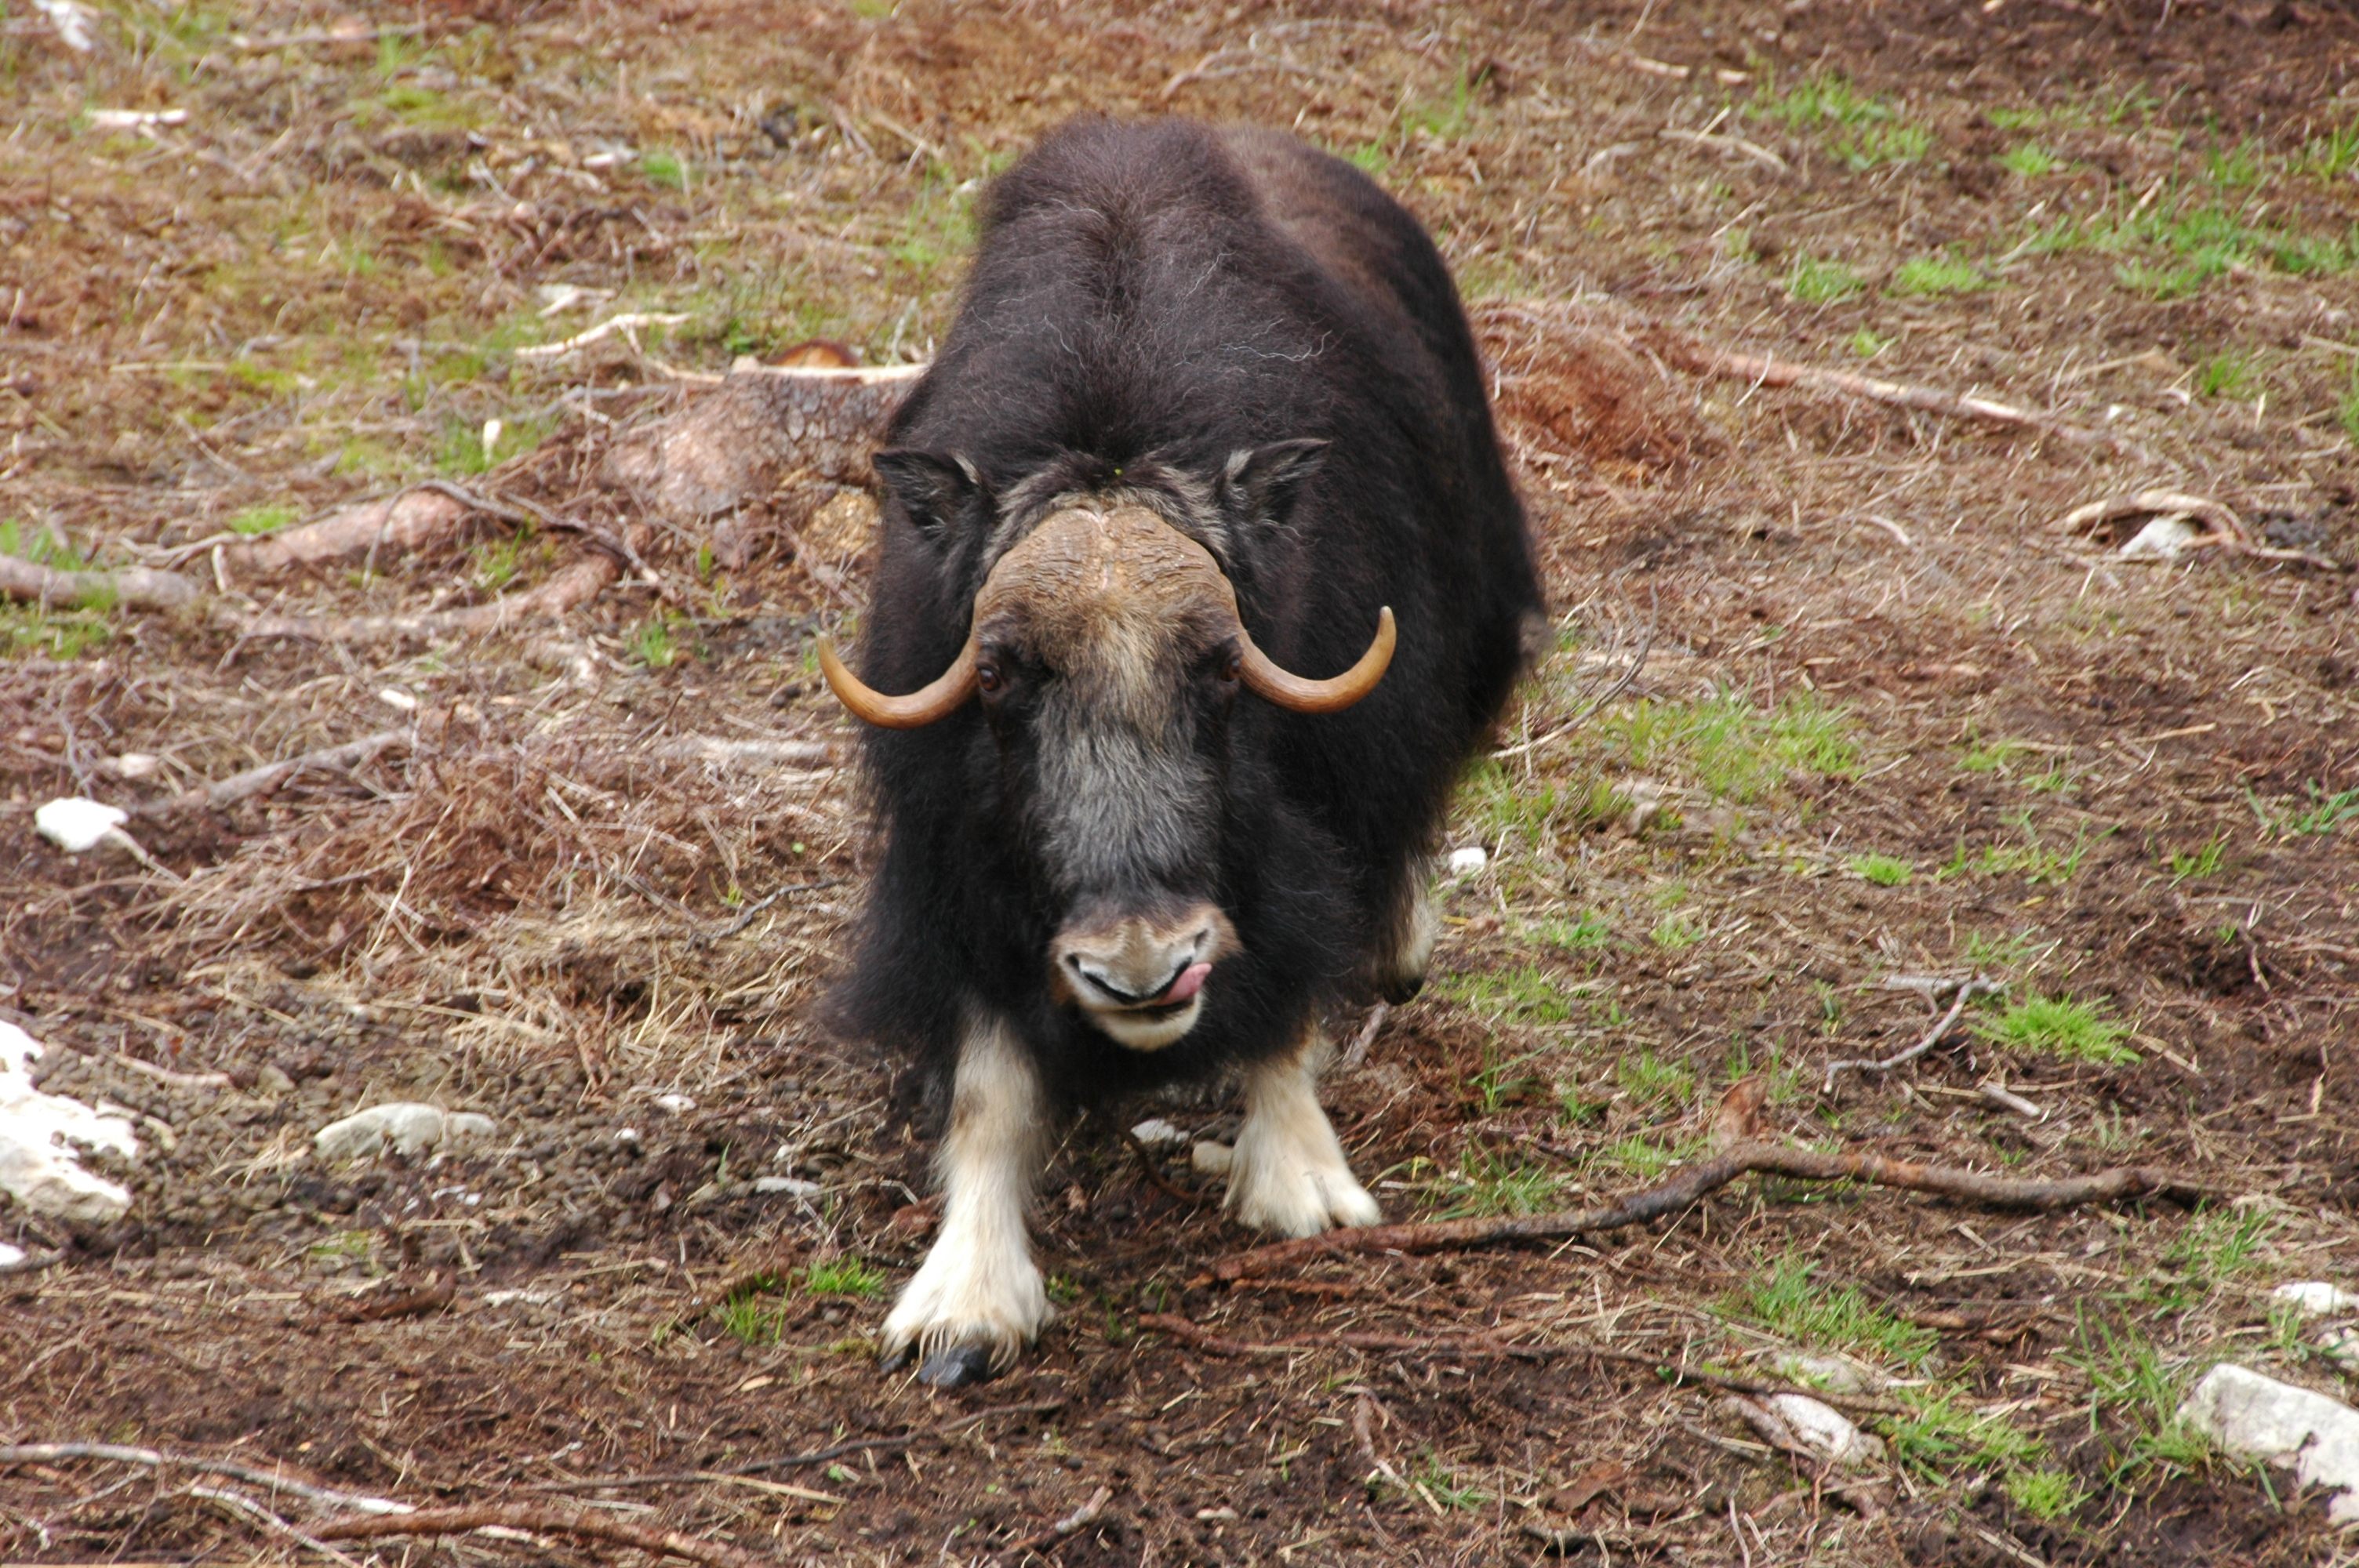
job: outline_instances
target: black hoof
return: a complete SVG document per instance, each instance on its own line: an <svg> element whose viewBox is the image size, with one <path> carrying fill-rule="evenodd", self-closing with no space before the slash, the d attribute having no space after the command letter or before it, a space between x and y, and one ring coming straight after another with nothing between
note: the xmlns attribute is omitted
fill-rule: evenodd
<svg viewBox="0 0 2359 1568"><path fill-rule="evenodd" d="M995 1377L992 1348L988 1345L970 1343L947 1346L926 1358L917 1373L918 1380L933 1387L954 1388L981 1384Z"/></svg>
<svg viewBox="0 0 2359 1568"><path fill-rule="evenodd" d="M880 1357L878 1365L880 1372L890 1373L897 1371L908 1363L915 1352L915 1342L913 1341Z"/></svg>

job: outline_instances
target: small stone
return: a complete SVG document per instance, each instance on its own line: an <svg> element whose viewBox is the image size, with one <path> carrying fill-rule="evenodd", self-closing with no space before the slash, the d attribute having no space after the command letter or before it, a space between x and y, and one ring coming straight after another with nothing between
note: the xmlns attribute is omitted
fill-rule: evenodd
<svg viewBox="0 0 2359 1568"><path fill-rule="evenodd" d="M673 1115L679 1115L694 1109L697 1102L690 1096L675 1092L657 1096L655 1103L661 1108Z"/></svg>
<svg viewBox="0 0 2359 1568"><path fill-rule="evenodd" d="M84 1169L77 1154L77 1146L114 1152L126 1160L136 1159L140 1149L128 1119L68 1097L44 1093L31 1083L31 1065L42 1053L43 1045L17 1026L0 1021L0 1192L33 1212L78 1224L104 1225L122 1218L131 1206L128 1189Z"/></svg>
<svg viewBox="0 0 2359 1568"><path fill-rule="evenodd" d="M82 797L61 797L46 802L35 811L35 826L39 835L71 854L81 854L95 847L129 818L124 810Z"/></svg>
<svg viewBox="0 0 2359 1568"><path fill-rule="evenodd" d="M255 1087L264 1095L276 1096L292 1092L296 1086L292 1077L282 1069L273 1064L265 1064L255 1074Z"/></svg>
<svg viewBox="0 0 2359 1568"><path fill-rule="evenodd" d="M2343 1328L2329 1332L2319 1340L2318 1348L2321 1355L2347 1370L2359 1371L2359 1329Z"/></svg>
<svg viewBox="0 0 2359 1568"><path fill-rule="evenodd" d="M160 759L154 754L140 752L126 752L107 760L105 767L122 779L135 781L153 776L160 767Z"/></svg>
<svg viewBox="0 0 2359 1568"><path fill-rule="evenodd" d="M1864 1394L1871 1392L1883 1381L1843 1357L1789 1351L1777 1356L1772 1364L1776 1370L1789 1380L1841 1394Z"/></svg>
<svg viewBox="0 0 2359 1568"><path fill-rule="evenodd" d="M2175 560L2203 534L2184 514L2172 514L2154 518L2117 549L2116 556L2125 560L2147 559Z"/></svg>
<svg viewBox="0 0 2359 1568"><path fill-rule="evenodd" d="M2269 1292L2273 1302L2294 1308L2303 1315L2314 1317L2359 1309L2359 1295L2329 1281L2313 1281L2284 1283Z"/></svg>
<svg viewBox="0 0 2359 1568"><path fill-rule="evenodd" d="M1197 1141L1192 1146L1190 1152L1191 1168L1198 1173L1209 1177L1221 1177L1228 1174L1233 1162L1233 1146L1210 1141Z"/></svg>
<svg viewBox="0 0 2359 1568"><path fill-rule="evenodd" d="M388 1144L399 1153L410 1156L467 1140L487 1137L496 1130L492 1119L476 1113L445 1112L440 1108L416 1102L390 1102L364 1109L321 1129L314 1137L315 1152L322 1161L336 1162L377 1156Z"/></svg>
<svg viewBox="0 0 2359 1568"><path fill-rule="evenodd" d="M1886 1452L1882 1441L1865 1433L1840 1412L1818 1400L1800 1394L1780 1394L1768 1397L1767 1405L1788 1427L1804 1445L1838 1465L1854 1465L1879 1462Z"/></svg>
<svg viewBox="0 0 2359 1568"><path fill-rule="evenodd" d="M2329 1519L2337 1525L2359 1523L2359 1411L2314 1390L2280 1382L2236 1364L2224 1362L2207 1373L2180 1409L2180 1418L2234 1455L2291 1467L2299 1482L2340 1493L2329 1505Z"/></svg>
<svg viewBox="0 0 2359 1568"><path fill-rule="evenodd" d="M1131 1135L1141 1143L1150 1148L1177 1145L1188 1141L1187 1134L1165 1119L1154 1118L1143 1121L1131 1128Z"/></svg>
<svg viewBox="0 0 2359 1568"><path fill-rule="evenodd" d="M1447 860L1448 873L1454 878L1470 877L1479 873L1488 865L1488 852L1480 846L1471 846L1451 850Z"/></svg>
<svg viewBox="0 0 2359 1568"><path fill-rule="evenodd" d="M799 1198L814 1198L821 1195L824 1189L820 1184L788 1176L763 1176L753 1179L749 1186L755 1194L785 1195Z"/></svg>

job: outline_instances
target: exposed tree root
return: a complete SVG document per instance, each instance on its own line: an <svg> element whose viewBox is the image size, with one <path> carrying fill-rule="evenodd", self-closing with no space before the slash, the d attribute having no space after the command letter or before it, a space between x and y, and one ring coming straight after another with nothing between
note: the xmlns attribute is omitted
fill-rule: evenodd
<svg viewBox="0 0 2359 1568"><path fill-rule="evenodd" d="M379 731L362 739L247 769L209 785L201 786L141 806L133 815L153 818L201 808L220 809L256 795L271 792L304 771L348 771L357 768L385 751L411 741L411 731L406 729Z"/></svg>
<svg viewBox="0 0 2359 1568"><path fill-rule="evenodd" d="M575 560L534 589L462 610L366 617L255 616L229 622L245 638L292 638L346 643L492 633L530 620L559 617L593 600L618 578L622 567L613 557L602 551Z"/></svg>
<svg viewBox="0 0 2359 1568"><path fill-rule="evenodd" d="M871 477L867 459L886 422L925 366L901 365L850 369L751 367L732 372L718 386L691 399L680 414L625 439L606 458L606 475L678 523L689 524L765 497L795 476L845 484L865 484Z"/></svg>
<svg viewBox="0 0 2359 1568"><path fill-rule="evenodd" d="M362 1514L398 1514L409 1506L390 1498L347 1492L310 1484L276 1471L242 1464L135 1446L89 1443L56 1443L0 1446L0 1467L86 1460L124 1464L160 1470L169 1468L223 1476L266 1488L276 1494L298 1496L313 1502L353 1509Z"/></svg>
<svg viewBox="0 0 2359 1568"><path fill-rule="evenodd" d="M465 523L470 508L466 501L440 487L421 485L389 497L343 509L316 523L243 542L215 546L212 555L217 578L225 584L238 579L360 557L383 558L410 554L450 536Z"/></svg>
<svg viewBox="0 0 2359 1568"><path fill-rule="evenodd" d="M704 1563L712 1568L752 1568L765 1560L734 1547L670 1531L647 1529L606 1516L582 1511L528 1506L483 1506L419 1509L401 1513L362 1515L327 1520L314 1526L310 1533L322 1541L371 1539L399 1535L440 1536L495 1529L559 1535L634 1548L643 1552Z"/></svg>
<svg viewBox="0 0 2359 1568"><path fill-rule="evenodd" d="M2165 490L2147 490L2087 503L2068 514L2057 525L2060 531L2078 534L2093 532L2123 519L2142 516L2182 518L2201 523L2207 532L2180 547L2187 550L2219 548L2261 559L2301 565L2338 572L2347 569L2342 563L2310 551L2276 547L2258 543L2245 521L2232 508L2210 497Z"/></svg>
<svg viewBox="0 0 2359 1568"><path fill-rule="evenodd" d="M204 595L197 584L174 572L136 568L107 571L68 571L0 553L0 596L45 604L71 605L106 601L138 609L171 611L193 605Z"/></svg>
<svg viewBox="0 0 2359 1568"><path fill-rule="evenodd" d="M1513 1241L1560 1240L1628 1227L1673 1215L1749 1173L1809 1181L1850 1180L1938 1195L1992 1207L2043 1211L2154 1195L2190 1202L2205 1193L2187 1179L2154 1167L2120 1167L2081 1177L2040 1180L1992 1176L1962 1169L1923 1165L1867 1152L1832 1153L1747 1141L1680 1169L1661 1183L1600 1206L1530 1217L1500 1217L1392 1225L1339 1231L1259 1247L1222 1259L1212 1266L1212 1278L1223 1283L1332 1256L1449 1251Z"/></svg>

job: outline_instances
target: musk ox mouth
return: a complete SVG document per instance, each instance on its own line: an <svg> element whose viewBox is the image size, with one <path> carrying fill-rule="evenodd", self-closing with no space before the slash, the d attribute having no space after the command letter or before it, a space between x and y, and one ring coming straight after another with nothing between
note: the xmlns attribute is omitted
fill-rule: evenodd
<svg viewBox="0 0 2359 1568"><path fill-rule="evenodd" d="M1094 1026L1120 1045L1137 1051L1155 1051L1176 1042L1191 1030L1201 1015L1205 980L1212 967L1209 962L1198 960L1186 963L1164 988L1146 996L1131 995L1084 973L1075 998Z"/></svg>
<svg viewBox="0 0 2359 1568"><path fill-rule="evenodd" d="M1182 1038L1201 1018L1207 983L1215 963L1240 950L1234 928L1218 907L1206 901L1171 904L1146 914L1129 913L1082 918L1060 934L1050 949L1053 983L1060 998L1077 1005L1093 1026L1122 1046L1144 1052L1160 1049Z"/></svg>

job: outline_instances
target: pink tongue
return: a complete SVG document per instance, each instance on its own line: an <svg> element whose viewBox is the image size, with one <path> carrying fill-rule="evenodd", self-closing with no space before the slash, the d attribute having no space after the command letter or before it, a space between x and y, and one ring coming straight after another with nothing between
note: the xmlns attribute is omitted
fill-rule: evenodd
<svg viewBox="0 0 2359 1568"><path fill-rule="evenodd" d="M1169 989L1158 1000L1162 1004L1173 1004L1188 1000L1198 994L1212 967L1209 963L1200 962L1191 965L1180 973Z"/></svg>

